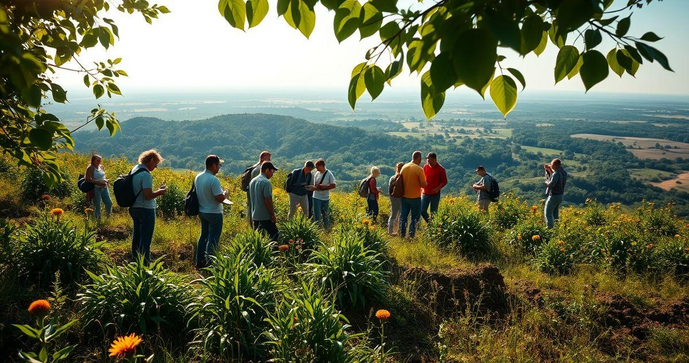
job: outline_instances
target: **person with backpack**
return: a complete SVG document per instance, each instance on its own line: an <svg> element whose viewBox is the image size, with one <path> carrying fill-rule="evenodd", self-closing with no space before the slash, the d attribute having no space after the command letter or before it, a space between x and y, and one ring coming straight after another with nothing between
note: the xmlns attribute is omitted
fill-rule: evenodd
<svg viewBox="0 0 689 363"><path fill-rule="evenodd" d="M199 211L198 215L201 223L201 232L197 243L196 260L196 264L197 268L203 268L209 264L208 256L213 255L217 247L222 230L223 224L223 202L226 198L227 194L227 190L223 190L220 181L216 176L220 169L224 161L215 155L207 155L205 162L205 171L200 173L195 177L194 184L195 191L198 199Z"/></svg>
<svg viewBox="0 0 689 363"><path fill-rule="evenodd" d="M329 228L329 212L330 190L335 189L336 187L336 181L331 171L325 168L325 163L323 159L318 159L315 164L316 169L317 171L314 179L316 184L314 185L313 198L314 219L317 224L322 219L324 228Z"/></svg>
<svg viewBox="0 0 689 363"><path fill-rule="evenodd" d="M367 202L367 215L371 217L372 223L375 223L379 212L379 208L378 201L381 190L377 186L377 182L376 178L380 175L380 171L378 167L374 166L371 169L370 174L365 180L365 186L367 190L367 194L366 198Z"/></svg>
<svg viewBox="0 0 689 363"><path fill-rule="evenodd" d="M545 174L546 193L547 197L545 204L544 212L547 228L553 228L555 221L559 219L559 207L563 201L563 196L568 175L564 168L562 167L560 159L556 158L549 164L544 164Z"/></svg>
<svg viewBox="0 0 689 363"><path fill-rule="evenodd" d="M427 224L431 217L437 212L441 196L441 191L448 183L448 181L445 168L438 163L436 153L431 152L426 155L427 162L423 169L427 184L423 189L421 200L421 215ZM428 210L430 205L430 215L429 217Z"/></svg>
<svg viewBox="0 0 689 363"><path fill-rule="evenodd" d="M388 234L391 236L397 236L399 229L399 221L401 206L401 198L395 196L395 187L399 179L402 167L404 166L404 163L400 162L396 164L396 173L390 178L388 188L388 192L390 200L391 212L388 221Z"/></svg>
<svg viewBox="0 0 689 363"><path fill-rule="evenodd" d="M158 190L153 191L152 177L151 174L164 159L156 150L149 150L140 154L138 160L139 164L133 167L130 172L132 189L135 199L129 210L130 215L133 221L132 252L133 259L136 260L139 255L143 255L146 264L150 263L150 247L155 226L156 212L156 198L167 193L167 189L163 183Z"/></svg>
<svg viewBox="0 0 689 363"><path fill-rule="evenodd" d="M112 200L110 196L108 188L109 182L106 178L101 155L94 154L91 158L91 162L84 174L84 183L90 183L93 185L93 189L87 193L88 196L92 194L92 198L94 209L94 215L97 221L100 221L101 215L101 203L104 204L106 211L106 216L110 218L112 211Z"/></svg>
<svg viewBox="0 0 689 363"><path fill-rule="evenodd" d="M479 210L483 212L487 215L489 215L489 206L493 199L491 195L492 187L494 182L494 178L489 174L485 170L484 166L481 165L476 168L476 172L481 178L480 180L472 185L472 188L477 191L477 202Z"/></svg>
<svg viewBox="0 0 689 363"><path fill-rule="evenodd" d="M423 170L420 165L422 158L422 153L416 150L412 155L412 160L403 166L400 172L400 178L402 178L403 194L401 200L400 227L400 236L405 237L407 233L407 219L411 213L411 220L409 224L409 237L414 238L416 230L416 225L420 217L421 207L421 191L427 184Z"/></svg>
<svg viewBox="0 0 689 363"><path fill-rule="evenodd" d="M313 189L313 176L311 172L315 167L314 163L310 160L305 162L305 163L303 168L294 169L288 176L285 185L285 189L289 194L290 206L290 210L288 214L288 219L292 219L299 205L300 206L305 216L308 216L309 210L308 192Z"/></svg>
<svg viewBox="0 0 689 363"><path fill-rule="evenodd" d="M276 225L276 218L272 196L272 184L270 180L277 169L271 162L267 161L261 164L261 173L251 181L249 186L250 194L252 201L252 209L251 214L254 230L263 231L269 236L272 241L278 241L279 235L278 229Z"/></svg>
<svg viewBox="0 0 689 363"><path fill-rule="evenodd" d="M250 225L252 226L251 213L251 198L249 194L249 185L251 181L260 174L261 168L261 163L267 161L271 161L271 155L269 151L264 151L260 153L258 163L252 165L248 167L244 171L241 176L241 186L242 190L246 192L247 196L247 217Z"/></svg>

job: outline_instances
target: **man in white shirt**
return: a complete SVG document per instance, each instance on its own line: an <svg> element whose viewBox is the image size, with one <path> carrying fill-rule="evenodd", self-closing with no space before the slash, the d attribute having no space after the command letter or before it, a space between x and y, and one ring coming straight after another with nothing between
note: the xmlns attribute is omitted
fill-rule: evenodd
<svg viewBox="0 0 689 363"><path fill-rule="evenodd" d="M196 259L197 268L201 268L208 265L208 256L213 254L217 246L222 231L223 221L223 201L226 199L227 191L222 189L219 179L215 175L219 172L220 168L224 161L215 155L208 155L205 162L206 170L197 175L194 182L199 203L199 218L201 222L201 233L197 244Z"/></svg>
<svg viewBox="0 0 689 363"><path fill-rule="evenodd" d="M317 171L315 175L314 182L313 204L314 208L314 219L318 224L322 218L324 227L329 228L329 197L330 191L336 187L336 182L334 176L331 171L325 168L325 163L323 159L318 159L315 164Z"/></svg>

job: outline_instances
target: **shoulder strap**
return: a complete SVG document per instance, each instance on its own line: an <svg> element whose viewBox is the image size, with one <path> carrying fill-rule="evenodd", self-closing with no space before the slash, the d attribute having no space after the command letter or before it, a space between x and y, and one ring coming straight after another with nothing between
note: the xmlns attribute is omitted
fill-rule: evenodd
<svg viewBox="0 0 689 363"><path fill-rule="evenodd" d="M143 171L150 173L147 168L138 168L137 171L132 174L132 177L137 174ZM135 195L135 199L137 199L139 195L140 195L143 190L143 188Z"/></svg>
<svg viewBox="0 0 689 363"><path fill-rule="evenodd" d="M329 170L326 169L325 174L324 172L319 183L320 184L322 184L326 176L329 171Z"/></svg>

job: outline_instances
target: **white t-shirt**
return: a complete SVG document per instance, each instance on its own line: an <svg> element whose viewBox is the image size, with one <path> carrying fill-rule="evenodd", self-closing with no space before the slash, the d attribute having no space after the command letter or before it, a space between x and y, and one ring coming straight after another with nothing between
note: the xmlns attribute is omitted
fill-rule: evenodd
<svg viewBox="0 0 689 363"><path fill-rule="evenodd" d="M196 192L199 202L199 212L203 213L218 214L223 214L223 209L222 204L217 202L215 196L224 193L218 178L208 171L203 172L198 174L195 179Z"/></svg>
<svg viewBox="0 0 689 363"><path fill-rule="evenodd" d="M321 173L317 171L314 178L314 184L317 185L329 186L336 183L335 179L332 172L330 170L326 170L325 178ZM330 190L314 190L313 198L321 200L329 200ZM323 178L323 182L321 184L321 178Z"/></svg>

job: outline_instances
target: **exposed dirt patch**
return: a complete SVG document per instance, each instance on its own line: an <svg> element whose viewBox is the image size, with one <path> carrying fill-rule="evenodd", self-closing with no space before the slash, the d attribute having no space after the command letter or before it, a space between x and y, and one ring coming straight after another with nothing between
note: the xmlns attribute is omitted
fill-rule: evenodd
<svg viewBox="0 0 689 363"><path fill-rule="evenodd" d="M15 201L4 197L0 197L0 219L9 218L13 219L20 218L24 218L30 215L29 211L25 207L21 206Z"/></svg>
<svg viewBox="0 0 689 363"><path fill-rule="evenodd" d="M131 239L131 235L132 231L124 226L100 226L98 229L97 240L101 240L118 241Z"/></svg>

